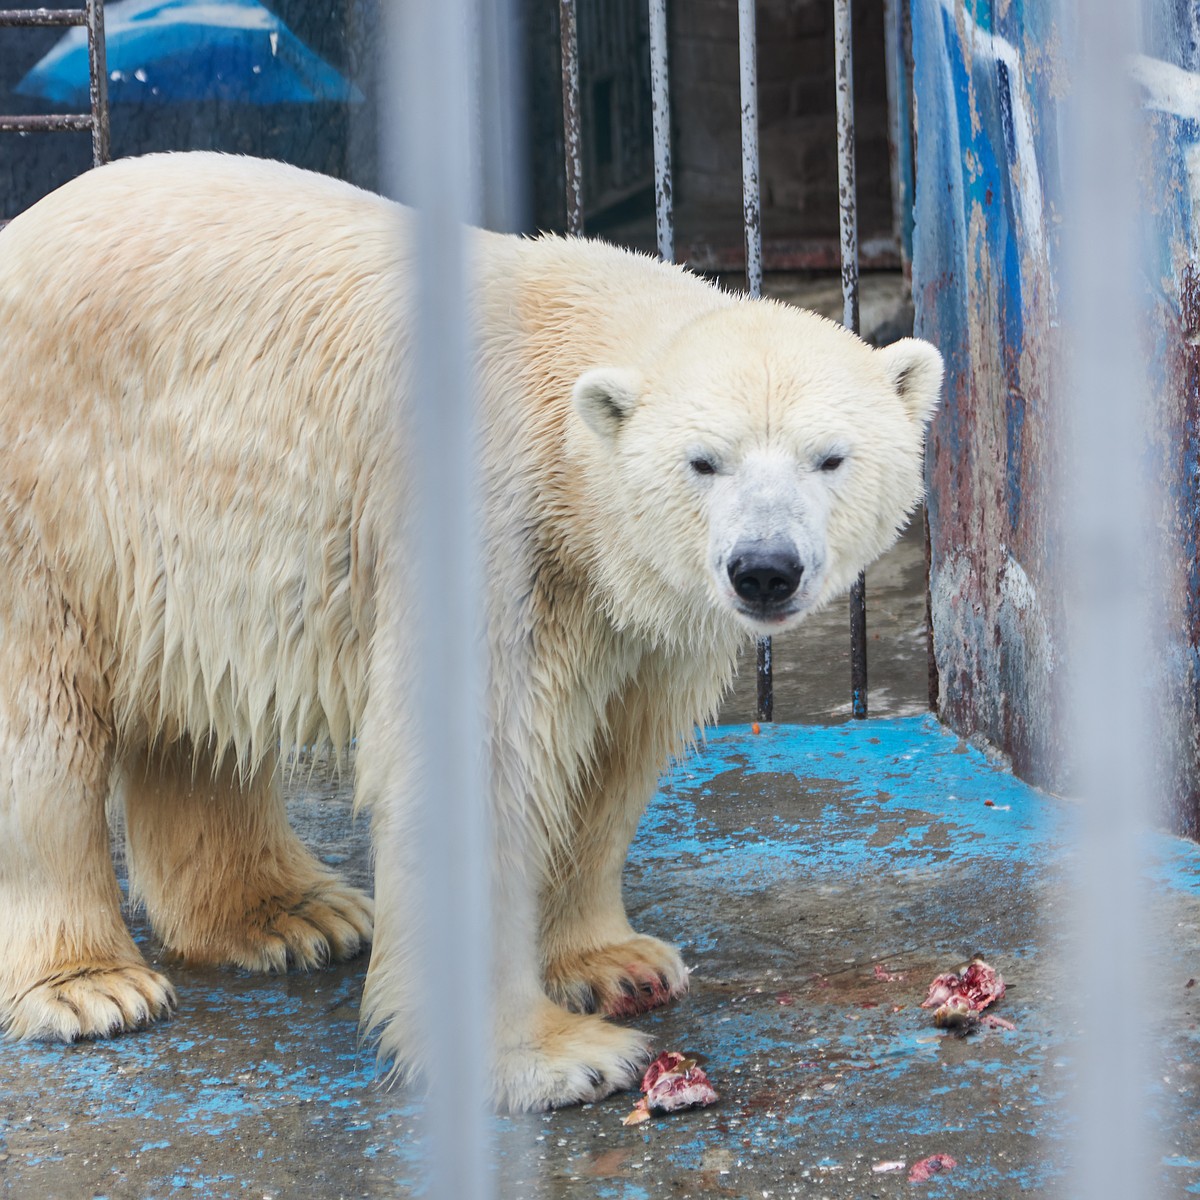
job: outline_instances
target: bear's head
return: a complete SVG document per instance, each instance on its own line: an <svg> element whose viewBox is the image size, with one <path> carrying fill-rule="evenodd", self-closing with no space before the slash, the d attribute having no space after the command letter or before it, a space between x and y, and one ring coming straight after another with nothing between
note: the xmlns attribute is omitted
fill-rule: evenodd
<svg viewBox="0 0 1200 1200"><path fill-rule="evenodd" d="M780 632L840 592L893 541L923 493L923 436L940 394L943 361L933 345L910 338L878 351L841 327L810 312L769 301L742 300L717 309L687 324L645 362L599 366L582 374L574 388L577 458L584 471L595 529L593 552L607 606L617 621L675 637L685 625L724 616L759 636Z"/></svg>

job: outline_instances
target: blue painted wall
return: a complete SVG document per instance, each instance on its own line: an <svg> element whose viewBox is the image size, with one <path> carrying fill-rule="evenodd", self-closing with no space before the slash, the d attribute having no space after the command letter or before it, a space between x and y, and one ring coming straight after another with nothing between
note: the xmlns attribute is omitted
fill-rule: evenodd
<svg viewBox="0 0 1200 1200"><path fill-rule="evenodd" d="M948 367L944 404L931 431L927 469L931 547L930 592L940 717L961 733L979 733L1010 754L1018 775L1048 787L1069 787L1063 733L1063 652L1068 618L1054 572L1059 565L1060 513L1048 487L1061 447L1061 353L1058 306L1060 232L1068 218L1061 192L1060 106L1070 87L1063 48L1065 7L1056 0L911 0L917 167L913 270L918 332L941 347ZM1200 76L1195 75L1200 18L1189 0L1160 0L1147 6L1145 50L1131 62L1144 104L1146 367L1159 420L1146 445L1171 493L1161 522L1171 530L1164 662L1159 664L1162 723L1173 741L1168 786L1173 826L1200 836L1200 568L1196 532L1200 511L1200 461L1196 433L1200 408L1200 293L1193 198L1200 194Z"/></svg>

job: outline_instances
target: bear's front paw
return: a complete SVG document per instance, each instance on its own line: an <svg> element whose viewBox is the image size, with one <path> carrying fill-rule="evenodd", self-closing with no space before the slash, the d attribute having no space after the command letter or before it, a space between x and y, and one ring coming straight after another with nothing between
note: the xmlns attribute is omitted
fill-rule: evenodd
<svg viewBox="0 0 1200 1200"><path fill-rule="evenodd" d="M290 967L308 970L355 956L370 943L373 931L373 900L357 889L333 879L316 884L296 895L285 897L267 896L251 907L240 927L221 944L171 947L187 960L234 965L257 972L283 972Z"/></svg>
<svg viewBox="0 0 1200 1200"><path fill-rule="evenodd" d="M493 1088L496 1107L511 1111L541 1111L570 1105L597 1101L615 1092L635 1086L652 1055L649 1037L634 1030L614 1026L597 1017L574 1015L547 1001L538 1010L529 1037L510 1040L503 1036L497 1048Z"/></svg>
<svg viewBox="0 0 1200 1200"><path fill-rule="evenodd" d="M3 1023L7 1036L24 1040L48 1040L68 1042L110 1036L141 1028L170 1014L176 1006L176 993L168 980L143 964L131 963L74 966L43 977L8 1004Z"/></svg>
<svg viewBox="0 0 1200 1200"><path fill-rule="evenodd" d="M580 951L561 956L547 968L545 986L550 997L571 1011L586 1013L600 1012L613 1017L626 1017L658 1007L686 993L688 989L688 972L678 952L666 943L648 936L635 936L625 941L611 944L589 951Z"/></svg>

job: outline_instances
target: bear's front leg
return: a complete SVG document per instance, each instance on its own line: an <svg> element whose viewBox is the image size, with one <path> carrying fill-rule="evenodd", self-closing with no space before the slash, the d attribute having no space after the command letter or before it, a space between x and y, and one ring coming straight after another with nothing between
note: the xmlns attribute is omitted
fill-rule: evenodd
<svg viewBox="0 0 1200 1200"><path fill-rule="evenodd" d="M131 893L145 903L152 924L168 950L188 962L237 966L254 971L282 971L290 967L309 969L358 954L372 937L373 901L319 862L302 844L289 826L273 754L244 778L230 753L214 763L213 754L184 741L129 758L121 766Z"/></svg>
<svg viewBox="0 0 1200 1200"><path fill-rule="evenodd" d="M19 580L23 593L18 604L0 604L0 1030L9 1037L68 1041L106 1036L138 1028L171 1013L176 998L169 981L146 965L122 920L120 892L110 857L105 808L113 749L110 723L105 719L105 687L70 609L48 588L39 598L36 572L20 570L11 554L8 581Z"/></svg>
<svg viewBox="0 0 1200 1200"><path fill-rule="evenodd" d="M615 1026L597 1016L567 1012L546 995L539 973L533 891L543 868L537 840L518 827L527 806L498 801L491 858L491 1041L490 1100L501 1111L538 1111L594 1101L635 1085L651 1055L650 1038L636 1030ZM440 977L422 978L420 903L414 882L423 868L415 819L407 807L405 755L380 757L365 749L358 758L358 783L374 804L373 830L376 858L376 934L363 995L363 1026L378 1039L380 1060L401 1080L427 1079L438 1070L422 1037L422 1013L440 1002L445 983ZM459 886L453 877L444 886ZM380 786L398 780L400 786Z"/></svg>
<svg viewBox="0 0 1200 1200"><path fill-rule="evenodd" d="M632 833L618 835L614 828L611 840L580 837L572 845L578 856L566 858L554 880L544 887L540 906L542 971L547 992L561 1006L579 1013L599 1012L612 1017L628 1017L660 1006L688 992L688 971L677 949L662 940L635 932L627 920L622 897L621 876Z"/></svg>
<svg viewBox="0 0 1200 1200"><path fill-rule="evenodd" d="M546 990L555 1001L573 1011L627 1017L662 1005L688 992L688 971L677 949L659 939L635 932L627 919L622 892L622 872L636 827L651 797L672 740L669 717L651 706L644 688L633 688L609 707L609 738L605 753L599 756L576 810L576 822L569 841L554 854L542 888L539 909L541 963Z"/></svg>
<svg viewBox="0 0 1200 1200"><path fill-rule="evenodd" d="M539 982L532 924L519 914L529 908L529 896L522 894L529 881L514 874L497 879L493 898L491 1103L501 1111L538 1111L597 1101L615 1092L635 1086L651 1056L650 1038L638 1031L614 1025L597 1016L568 1012L548 998ZM415 863L401 861L408 848L380 828L387 823L376 820L378 927L364 992L364 1025L378 1037L380 1059L403 1081L427 1079L438 1070L421 1038L422 1009L438 1002L439 979L420 980L411 886ZM520 861L501 852L496 861Z"/></svg>

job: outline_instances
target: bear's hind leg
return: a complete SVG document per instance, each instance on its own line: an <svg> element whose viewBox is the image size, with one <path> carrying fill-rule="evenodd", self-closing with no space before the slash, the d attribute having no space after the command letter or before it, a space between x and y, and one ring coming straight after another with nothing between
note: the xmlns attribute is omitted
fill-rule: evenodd
<svg viewBox="0 0 1200 1200"><path fill-rule="evenodd" d="M170 982L147 966L121 918L122 899L111 860L105 809L113 753L111 728L105 718L104 685L74 614L53 591L47 590L48 603L39 611L35 571L19 571L10 555L10 577L21 580L22 603L0 611L0 1031L11 1038L74 1041L132 1030L169 1014L176 1000Z"/></svg>
<svg viewBox="0 0 1200 1200"><path fill-rule="evenodd" d="M216 762L206 749L195 753L189 741L154 747L146 756L132 756L121 766L131 893L144 903L156 931L170 952L191 963L237 966L254 971L284 971L290 966L307 969L356 955L372 938L373 911L371 898L344 882L305 848L289 826L274 757L243 780L231 754Z"/></svg>

